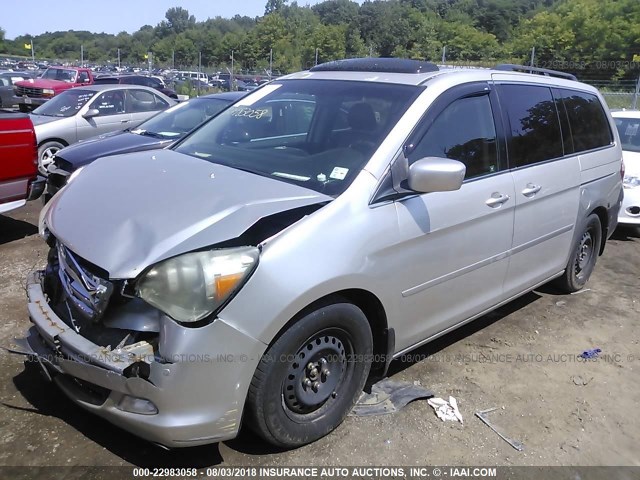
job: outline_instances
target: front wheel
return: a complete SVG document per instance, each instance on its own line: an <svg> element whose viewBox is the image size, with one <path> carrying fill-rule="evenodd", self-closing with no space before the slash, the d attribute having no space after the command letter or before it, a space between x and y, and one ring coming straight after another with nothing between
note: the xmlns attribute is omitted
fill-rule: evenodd
<svg viewBox="0 0 640 480"><path fill-rule="evenodd" d="M572 250L567 266L563 275L557 279L556 284L559 288L568 293L575 292L581 290L588 281L596 263L597 258L599 254L602 240L602 232L601 223L597 214L591 214L587 218L581 234L577 239Z"/></svg>
<svg viewBox="0 0 640 480"><path fill-rule="evenodd" d="M53 163L55 154L65 146L59 142L53 141L49 141L42 144L38 149L38 169L41 174L48 177L48 171L47 169L50 164Z"/></svg>
<svg viewBox="0 0 640 480"><path fill-rule="evenodd" d="M289 327L270 347L259 363L249 388L247 407L247 424L269 443L286 448L298 447L316 440L328 434L342 422L357 400L363 388L370 369L372 348L372 334L366 317L357 306L347 303L333 303L311 312Z"/></svg>

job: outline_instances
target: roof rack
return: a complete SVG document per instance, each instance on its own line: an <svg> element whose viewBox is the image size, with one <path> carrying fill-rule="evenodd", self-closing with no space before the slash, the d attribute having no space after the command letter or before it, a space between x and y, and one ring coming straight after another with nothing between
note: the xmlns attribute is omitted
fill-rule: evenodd
<svg viewBox="0 0 640 480"><path fill-rule="evenodd" d="M412 73L416 74L428 72L434 72L439 71L438 66L430 62L409 59L387 58L355 58L328 62L315 66L310 69L311 72L331 71L377 72L392 73Z"/></svg>
<svg viewBox="0 0 640 480"><path fill-rule="evenodd" d="M577 81L577 77L575 75L568 73L542 68L527 66L512 64L499 64L493 69L504 71L512 71L526 73L534 73L542 75L555 77L562 78L570 80Z"/></svg>

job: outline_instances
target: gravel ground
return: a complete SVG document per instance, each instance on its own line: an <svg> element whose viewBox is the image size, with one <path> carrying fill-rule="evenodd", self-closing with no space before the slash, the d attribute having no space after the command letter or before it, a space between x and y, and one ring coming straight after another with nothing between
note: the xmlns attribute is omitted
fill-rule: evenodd
<svg viewBox="0 0 640 480"><path fill-rule="evenodd" d="M168 452L139 439L76 407L53 385L46 383L34 369L26 369L21 359L0 350L0 466L169 466L200 467L219 465L269 466L299 465L640 465L640 417L634 414L640 395L640 298L640 239L631 231L618 230L606 248L586 289L578 294L562 296L545 286L391 364L392 379L421 383L441 397L455 396L465 423L441 422L425 400L414 401L397 414L374 417L349 417L335 432L311 445L291 451L273 450L246 430L235 440L220 444ZM0 345L8 345L13 337L21 336L29 325L24 288L26 274L46 261L46 247L37 235L38 201L0 218ZM475 417L473 412L499 406L489 417L508 436L525 444L524 450L519 453ZM601 348L601 359L584 361L577 357L584 349Z"/></svg>

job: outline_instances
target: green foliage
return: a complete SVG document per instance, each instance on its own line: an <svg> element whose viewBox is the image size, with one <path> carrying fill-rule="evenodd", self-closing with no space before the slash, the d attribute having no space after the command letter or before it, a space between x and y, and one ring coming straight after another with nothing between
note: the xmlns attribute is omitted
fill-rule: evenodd
<svg viewBox="0 0 640 480"><path fill-rule="evenodd" d="M446 46L446 60L489 64L498 60L529 63L533 47L538 65L577 72L598 72L600 78L617 80L638 75L626 66L640 53L640 0L368 0L360 4L351 0L327 0L310 7L286 0L265 0L265 15L258 18L236 16L229 19L218 17L199 22L183 7L168 8L164 20L155 26L145 25L131 35L125 32L114 35L82 31L48 32L33 38L36 57L54 60L79 61L81 45L89 62L115 62L119 48L123 64L144 64L146 52L153 52L154 64L179 68L196 66L200 57L206 69L230 68L232 51L236 67L260 71L268 67L271 53L275 70L292 71L313 66L318 55L318 62L358 56L398 56L439 61ZM19 36L12 41L4 39L4 32L0 27L0 52L27 57L31 53L23 47L33 39L30 35Z"/></svg>

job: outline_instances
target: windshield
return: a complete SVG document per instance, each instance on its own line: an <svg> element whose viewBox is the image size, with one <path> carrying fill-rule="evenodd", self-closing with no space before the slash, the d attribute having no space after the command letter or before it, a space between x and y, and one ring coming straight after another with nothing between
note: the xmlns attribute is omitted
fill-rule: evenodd
<svg viewBox="0 0 640 480"><path fill-rule="evenodd" d="M131 133L151 135L169 139L177 139L193 129L206 120L215 115L225 108L232 102L215 98L196 98L186 102L178 104L162 112L140 125Z"/></svg>
<svg viewBox="0 0 640 480"><path fill-rule="evenodd" d="M49 68L42 74L41 78L46 79L54 80L63 81L71 83L75 83L77 76L77 71L73 70L58 68Z"/></svg>
<svg viewBox="0 0 640 480"><path fill-rule="evenodd" d="M206 160L303 186L333 196L341 194L354 179L422 88L416 86L333 80L284 80L270 83L248 95L192 133L174 147L176 151Z"/></svg>
<svg viewBox="0 0 640 480"><path fill-rule="evenodd" d="M69 117L74 115L98 92L74 88L61 93L34 110L33 113L39 115L61 117Z"/></svg>
<svg viewBox="0 0 640 480"><path fill-rule="evenodd" d="M622 150L634 152L640 152L640 133L639 129L640 125L640 117L638 118L614 118L615 123L618 130L621 141Z"/></svg>

